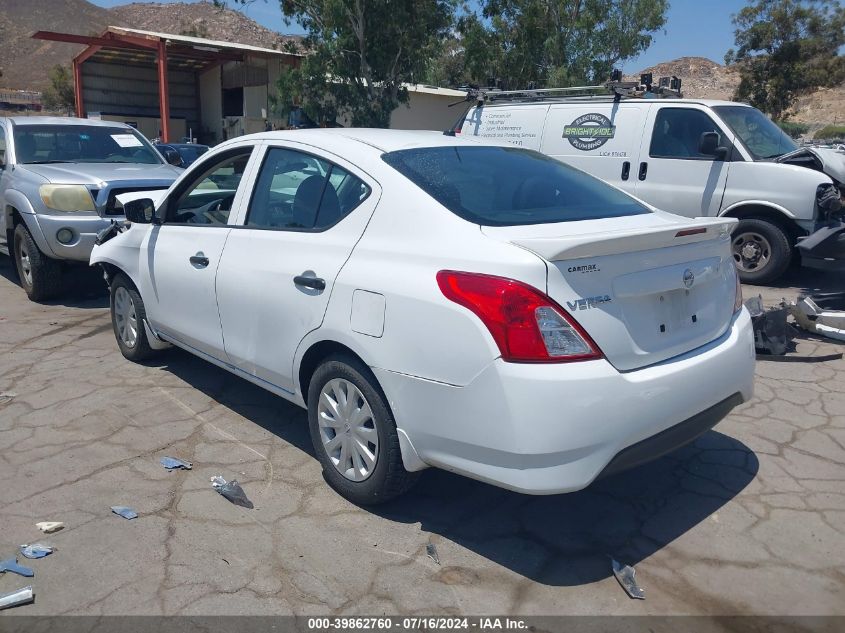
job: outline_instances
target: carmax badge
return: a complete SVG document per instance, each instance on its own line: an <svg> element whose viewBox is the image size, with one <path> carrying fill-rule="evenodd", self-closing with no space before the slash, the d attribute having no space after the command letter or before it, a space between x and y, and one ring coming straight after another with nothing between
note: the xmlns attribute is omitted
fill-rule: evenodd
<svg viewBox="0 0 845 633"><path fill-rule="evenodd" d="M572 146L581 151L589 151L594 150L602 146L615 136L615 126L610 119L599 113L587 113L576 118L571 124L564 127L563 138L567 138Z"/></svg>

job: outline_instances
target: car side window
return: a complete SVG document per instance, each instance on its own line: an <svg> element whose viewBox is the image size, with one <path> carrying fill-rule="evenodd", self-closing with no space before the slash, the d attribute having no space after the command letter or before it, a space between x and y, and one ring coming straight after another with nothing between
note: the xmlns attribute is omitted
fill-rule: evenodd
<svg viewBox="0 0 845 633"><path fill-rule="evenodd" d="M302 152L283 148L270 148L258 176L247 216L246 226L257 228L289 230L323 230L333 225L359 205L369 194L370 188L358 178L340 167L324 160Z"/></svg>
<svg viewBox="0 0 845 633"><path fill-rule="evenodd" d="M229 154L211 165L178 192L173 202L167 205L166 223L188 224L227 225L236 193L242 179L252 151L251 146Z"/></svg>
<svg viewBox="0 0 845 633"><path fill-rule="evenodd" d="M678 108L664 107L659 110L656 117L650 148L650 157L656 158L715 160L713 156L698 153L701 135L708 132L715 132L721 135L721 130L707 114L699 110L688 108Z"/></svg>

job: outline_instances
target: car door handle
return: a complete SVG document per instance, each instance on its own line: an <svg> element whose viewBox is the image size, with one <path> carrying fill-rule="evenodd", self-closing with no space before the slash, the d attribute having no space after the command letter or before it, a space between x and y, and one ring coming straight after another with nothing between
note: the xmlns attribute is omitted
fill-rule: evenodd
<svg viewBox="0 0 845 633"><path fill-rule="evenodd" d="M190 263L197 268L206 268L209 264L209 258L205 256L203 252L199 252L189 258Z"/></svg>
<svg viewBox="0 0 845 633"><path fill-rule="evenodd" d="M647 162L641 162L639 168L639 172L638 177L640 181L644 181L647 176L648 166Z"/></svg>
<svg viewBox="0 0 845 633"><path fill-rule="evenodd" d="M295 276L293 280L295 285L309 288L317 290L324 290L326 286L324 278L300 276Z"/></svg>
<svg viewBox="0 0 845 633"><path fill-rule="evenodd" d="M629 178L630 172L630 167L631 165L629 161L624 161L622 167L621 179L626 182Z"/></svg>

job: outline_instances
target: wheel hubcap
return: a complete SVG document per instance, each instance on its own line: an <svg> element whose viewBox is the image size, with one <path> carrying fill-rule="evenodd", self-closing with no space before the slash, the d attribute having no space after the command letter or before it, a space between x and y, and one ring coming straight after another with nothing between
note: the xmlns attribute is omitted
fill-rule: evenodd
<svg viewBox="0 0 845 633"><path fill-rule="evenodd" d="M28 286L32 286L32 265L28 251L24 243L19 241L18 246L18 255L20 270L25 282Z"/></svg>
<svg viewBox="0 0 845 633"><path fill-rule="evenodd" d="M134 348L137 342L138 330L138 324L134 302L128 291L122 286L115 291L114 306L115 321L117 332L120 339L127 348Z"/></svg>
<svg viewBox="0 0 845 633"><path fill-rule="evenodd" d="M758 233L747 232L738 234L733 237L732 248L733 257L737 267L741 271L748 272L757 271L765 267L768 263L771 257L771 246L769 242L765 237Z"/></svg>
<svg viewBox="0 0 845 633"><path fill-rule="evenodd" d="M317 414L320 437L323 447L336 470L349 480L359 482L369 478L377 464L379 443L375 420L369 404L359 389L348 380L337 378L329 381L320 392Z"/></svg>

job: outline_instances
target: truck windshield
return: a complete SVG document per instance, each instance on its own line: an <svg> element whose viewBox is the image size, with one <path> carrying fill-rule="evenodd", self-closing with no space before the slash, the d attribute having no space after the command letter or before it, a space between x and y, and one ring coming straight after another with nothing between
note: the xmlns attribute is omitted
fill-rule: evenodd
<svg viewBox="0 0 845 633"><path fill-rule="evenodd" d="M755 160L763 160L775 158L798 148L797 144L774 123L760 111L755 108L744 106L715 106L714 109L741 140Z"/></svg>
<svg viewBox="0 0 845 633"><path fill-rule="evenodd" d="M383 160L452 212L471 222L487 226L511 226L619 217L650 213L649 209L628 195L587 174L537 152L518 148L486 146L449 146L401 150L383 154Z"/></svg>
<svg viewBox="0 0 845 633"><path fill-rule="evenodd" d="M90 126L78 125L15 125L14 130L14 144L17 162L25 164L62 163L117 163L162 164L158 154L147 140L135 130L123 127Z"/></svg>

